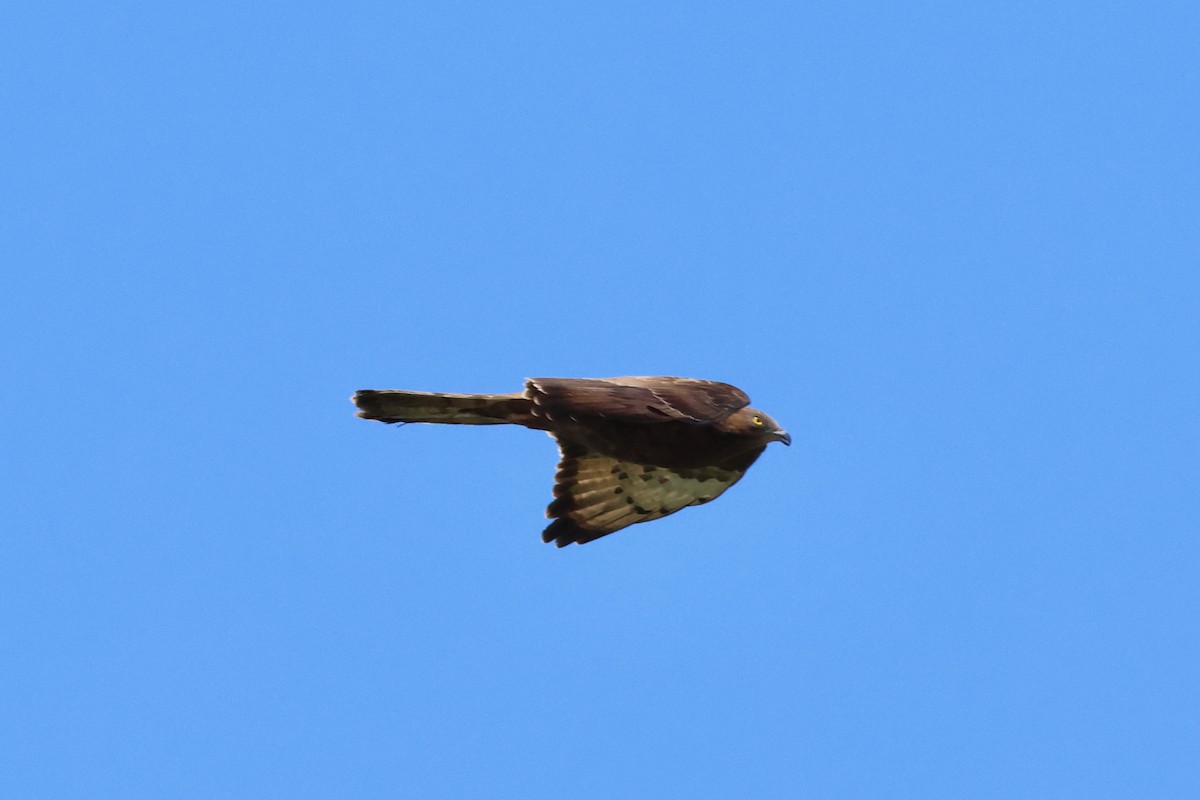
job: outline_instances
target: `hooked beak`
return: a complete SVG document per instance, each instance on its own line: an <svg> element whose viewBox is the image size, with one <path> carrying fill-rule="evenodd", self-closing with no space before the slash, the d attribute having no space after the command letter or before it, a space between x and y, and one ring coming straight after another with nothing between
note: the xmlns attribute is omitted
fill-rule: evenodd
<svg viewBox="0 0 1200 800"><path fill-rule="evenodd" d="M790 434L780 428L773 433L777 441L781 442L787 446L791 446L792 440Z"/></svg>

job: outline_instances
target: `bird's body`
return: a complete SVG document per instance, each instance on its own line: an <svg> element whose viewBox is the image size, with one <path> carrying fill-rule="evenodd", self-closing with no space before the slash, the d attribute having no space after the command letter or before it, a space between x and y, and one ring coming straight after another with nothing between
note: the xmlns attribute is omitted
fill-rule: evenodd
<svg viewBox="0 0 1200 800"><path fill-rule="evenodd" d="M523 393L472 395L362 389L352 398L363 418L389 422L423 422L453 424L514 424L549 432L559 444L561 456L548 517L554 519L542 536L560 546L572 543L582 544L636 523L660 518L690 505L706 504L734 484L772 441L790 442L790 437L769 416L748 407L749 398L740 390L726 383L674 377L627 377L603 379L536 378L528 380Z"/></svg>

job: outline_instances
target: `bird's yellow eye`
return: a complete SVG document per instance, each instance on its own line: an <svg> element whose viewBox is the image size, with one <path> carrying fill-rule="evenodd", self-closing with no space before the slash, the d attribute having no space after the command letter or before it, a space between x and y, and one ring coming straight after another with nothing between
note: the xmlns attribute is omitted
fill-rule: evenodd
<svg viewBox="0 0 1200 800"><path fill-rule="evenodd" d="M765 423L762 417L758 415L754 415L751 420L752 424L756 426L761 426Z"/></svg>

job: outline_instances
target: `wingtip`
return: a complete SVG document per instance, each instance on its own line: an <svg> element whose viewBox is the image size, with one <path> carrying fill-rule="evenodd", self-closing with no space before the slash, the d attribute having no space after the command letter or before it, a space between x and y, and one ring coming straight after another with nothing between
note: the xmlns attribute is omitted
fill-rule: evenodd
<svg viewBox="0 0 1200 800"><path fill-rule="evenodd" d="M577 543L583 533L576 525L565 518L557 518L543 530L542 537L544 543L554 543L557 548L562 548L570 544Z"/></svg>

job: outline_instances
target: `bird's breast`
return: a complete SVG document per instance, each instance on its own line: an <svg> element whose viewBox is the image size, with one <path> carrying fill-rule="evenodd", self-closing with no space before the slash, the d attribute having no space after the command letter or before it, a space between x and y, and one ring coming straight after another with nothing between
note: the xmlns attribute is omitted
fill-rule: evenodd
<svg viewBox="0 0 1200 800"><path fill-rule="evenodd" d="M675 469L698 469L709 467L738 470L746 469L765 448L761 443L715 430L708 426L680 423L634 424L600 420L562 424L556 433L585 445L591 449L620 460Z"/></svg>

